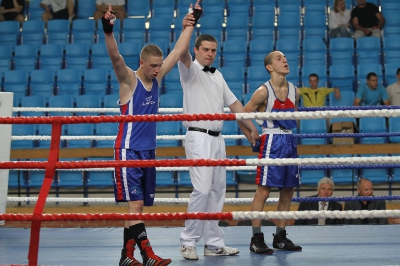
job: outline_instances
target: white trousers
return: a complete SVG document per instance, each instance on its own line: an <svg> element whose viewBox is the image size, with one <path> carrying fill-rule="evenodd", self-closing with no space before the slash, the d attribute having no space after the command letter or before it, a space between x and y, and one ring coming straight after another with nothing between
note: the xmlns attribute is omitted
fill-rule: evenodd
<svg viewBox="0 0 400 266"><path fill-rule="evenodd" d="M187 212L205 212L209 213L216 212L222 212L226 191L226 167L189 167L190 176L193 187L193 192L191 193ZM185 139L185 150L187 159L226 159L225 143L222 136L215 137L207 134L195 131L187 131ZM205 241L205 245L215 248L219 248L225 246L223 239L224 233L222 229L218 226L218 220L187 220L185 223L185 228L181 233L180 241L181 245L190 246L194 246L203 236Z"/></svg>

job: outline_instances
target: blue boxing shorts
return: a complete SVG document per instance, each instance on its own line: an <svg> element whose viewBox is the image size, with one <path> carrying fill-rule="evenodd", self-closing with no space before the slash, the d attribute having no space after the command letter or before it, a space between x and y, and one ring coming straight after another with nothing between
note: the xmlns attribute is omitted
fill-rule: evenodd
<svg viewBox="0 0 400 266"><path fill-rule="evenodd" d="M299 185L299 169L297 165L277 166L274 165L270 166L257 166L256 184L271 187L283 188L288 187L294 187ZM263 134L261 137L260 151L258 157L260 159L269 158L273 159L280 158L298 158L296 139L291 133L286 134Z"/></svg>
<svg viewBox="0 0 400 266"><path fill-rule="evenodd" d="M155 167L147 168L116 167L114 174L114 194L116 202L136 201L143 200L144 206L152 206L154 202L156 182L156 171ZM114 149L114 156L116 161L137 160L150 160L155 159L155 150L136 151L128 149Z"/></svg>

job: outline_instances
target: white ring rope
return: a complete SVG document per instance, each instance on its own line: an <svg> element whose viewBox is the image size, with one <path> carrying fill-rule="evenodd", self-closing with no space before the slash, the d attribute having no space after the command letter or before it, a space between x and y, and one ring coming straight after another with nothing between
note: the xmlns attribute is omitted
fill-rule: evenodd
<svg viewBox="0 0 400 266"><path fill-rule="evenodd" d="M346 117L358 118L367 117L393 117L400 116L400 110L396 109L385 109L379 110L355 110L321 111L307 112L303 111L291 112L278 112L268 113L264 112L258 113L236 113L235 115L237 120L253 119L258 119L262 120L267 119L275 119L285 120L292 119L296 120L305 119L331 118ZM26 111L43 112L47 111L68 112L96 112L97 110L100 112L108 112L113 111L119 112L118 108L37 108L20 107L16 108L13 108L14 112L19 111ZM182 108L160 108L159 111L160 113L169 111L170 110L178 110L182 113Z"/></svg>
<svg viewBox="0 0 400 266"><path fill-rule="evenodd" d="M233 220L248 220L259 219L263 220L272 219L284 220L295 219L310 219L323 218L338 219L373 218L381 218L396 217L400 217L400 210L372 210L370 211L364 210L360 211L301 211L279 212L271 212L273 211L265 212L232 212Z"/></svg>
<svg viewBox="0 0 400 266"><path fill-rule="evenodd" d="M271 219L283 219L287 220L292 219L304 219L327 218L335 219L376 218L400 217L400 210L373 210L371 211L364 210L360 211L296 211L282 212L278 211L260 212L232 212L233 220L247 220L260 219L264 220ZM115 198L60 198L48 197L45 202L67 202L71 203L74 202L103 203L115 203ZM189 198L166 199L160 198L155 198L154 203L189 203ZM38 197L8 197L7 202L37 201ZM225 199L225 203L234 203L238 204L243 203L251 203L253 199L251 198L242 198L240 199L230 198ZM266 201L269 202L278 202L278 198L271 198Z"/></svg>

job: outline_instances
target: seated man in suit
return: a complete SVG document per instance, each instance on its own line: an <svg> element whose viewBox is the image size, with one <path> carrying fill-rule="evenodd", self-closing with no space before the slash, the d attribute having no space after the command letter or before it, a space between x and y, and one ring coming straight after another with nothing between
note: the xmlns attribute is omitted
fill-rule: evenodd
<svg viewBox="0 0 400 266"><path fill-rule="evenodd" d="M314 201L310 202L301 202L299 205L298 211L312 211L327 210L331 211L336 210L342 211L342 205L335 201L327 201L329 202L321 201ZM320 179L318 183L317 192L319 194L310 197L323 197L327 198L332 196L334 188L334 183L331 178L325 177ZM295 225L331 225L342 224L342 219L299 219L295 221Z"/></svg>
<svg viewBox="0 0 400 266"><path fill-rule="evenodd" d="M349 201L345 202L344 210L354 210L352 211L361 210L386 210L386 205L384 200L374 200L370 201ZM373 187L372 182L368 179L364 178L360 178L357 183L357 192L360 194L357 196L368 197L373 197ZM343 223L346 224L388 224L388 218L367 218L363 219L359 218L360 219L344 219Z"/></svg>

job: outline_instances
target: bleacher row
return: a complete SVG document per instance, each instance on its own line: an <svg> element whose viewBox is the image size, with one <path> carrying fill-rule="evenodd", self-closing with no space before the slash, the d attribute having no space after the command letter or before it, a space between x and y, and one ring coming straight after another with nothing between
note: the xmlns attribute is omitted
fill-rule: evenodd
<svg viewBox="0 0 400 266"><path fill-rule="evenodd" d="M318 73L321 86L339 87L342 91L347 90L356 91L359 84L365 82L367 73L374 72L378 75L380 82L386 86L396 80L395 72L399 66L400 52L399 31L396 12L400 11L400 2L392 0L373 1L381 7L384 16L388 18L383 31L384 38L380 40L375 38L362 38L355 41L350 38L328 39L327 19L333 1L306 0L300 1L285 0L273 1L260 1L212 0L202 3L205 11L193 37L191 47L197 34L207 33L213 35L220 41L219 59L214 63L224 74L229 86L238 98L244 101L244 94L252 92L269 77L263 66L264 55L275 49L283 51L288 59L291 71L287 79L299 87L308 85L307 77L311 73ZM2 22L0 29L2 36L0 59L0 70L3 78L5 71L20 70L32 71L39 69L51 69L55 71L62 69L104 69L112 73L112 67L106 51L102 30L94 20L89 18L89 1L77 1L77 19L72 21L71 26L68 20L53 20L45 27L43 21L28 14L29 19L24 23L20 32L18 23L11 21ZM141 46L147 43L155 43L167 54L172 49L181 29L182 16L186 13L190 1L155 1L139 7L134 6L146 1L128 1L126 10L145 10L124 20L117 23L114 31L118 42L120 51L129 66L136 70ZM179 77L174 70L165 79L160 93L180 92ZM347 1L349 7L354 6L353 1ZM84 16L81 10L88 12ZM151 14L150 18L143 14ZM2 90L7 91L3 84ZM391 27L394 20L396 25ZM104 94L110 93L107 89Z"/></svg>
<svg viewBox="0 0 400 266"><path fill-rule="evenodd" d="M327 19L333 0L279 0L275 1L263 0L242 1L234 0L205 0L202 4L205 11L192 39L191 48L197 35L205 33L215 36L220 42L219 57L215 64L223 74L234 94L245 103L255 88L268 79L263 63L264 56L274 49L284 51L292 70L287 79L298 86L307 86L308 73L318 73L321 85L339 87L342 91L341 102L331 96L326 104L341 106L352 105L358 83L365 81L366 73L373 71L377 73L381 82L386 85L394 81L396 71L399 66L400 50L398 14L400 2L396 0L374 0L388 20L383 31L384 39L362 38L356 42L350 38L328 39ZM14 106L31 107L117 107L118 87L105 47L102 30L94 20L88 18L93 15L94 0L76 0L77 19L72 21L52 20L45 26L38 15L33 12L34 0L26 10L28 18L21 29L14 27L15 23L1 22L0 32L2 36L0 55L1 90L15 92ZM173 0L135 1L127 0L128 18L116 25L114 29L120 52L129 66L136 70L141 45L155 42L167 55L173 46L181 30L182 17L192 1ZM177 70L175 67L166 77L160 90L160 107L182 107L182 94ZM331 171L319 170L302 170L302 183L315 185L317 180L323 176L332 176L337 183L348 184L354 178L374 171L339 169ZM116 126L98 124L85 126L66 125L63 134L74 135L116 135ZM14 125L12 135L50 135L50 125ZM186 173L159 173L158 185L176 186L179 182L191 185ZM111 147L113 141L94 141L72 140L62 142L62 147ZM158 124L157 135L172 135L185 134L179 122L164 122ZM82 172L77 172L67 179L74 183L72 187L92 184L103 187L94 181L99 179L90 178ZM24 141L12 141L12 148L47 148L50 141ZM223 135L241 134L235 121L225 121ZM372 127L373 132L399 132L394 127L400 123L388 119L388 127ZM380 169L379 182L399 175L396 169ZM24 186L35 186L35 171L23 172ZM230 181L237 185L241 177L252 172L236 172L228 175ZM177 146L183 143L173 140L159 140L157 146ZM314 144L328 141L323 139L300 139L299 144ZM372 138L379 143L398 142L397 137L385 138ZM300 122L299 133L310 133L302 129L315 130L312 126L305 127L306 120ZM226 140L227 145L249 145L247 141ZM63 181L61 172L54 184L61 187L70 181ZM310 125L321 125L315 133L325 133L329 130L319 122ZM98 113L57 113L57 115L90 115ZM56 115L56 113L25 113L17 115ZM104 182L111 186L111 176L109 172ZM346 1L348 8L354 6L357 1ZM359 131L363 130L360 118Z"/></svg>

